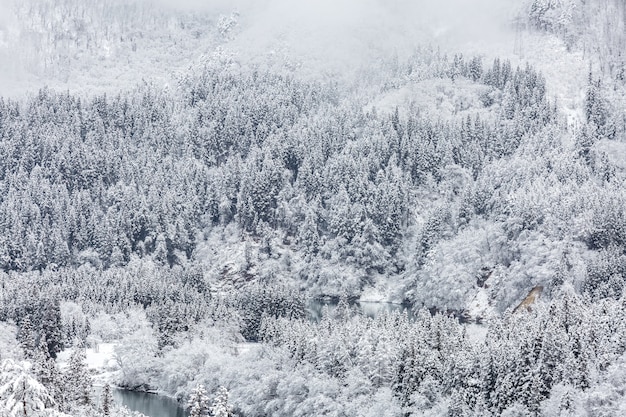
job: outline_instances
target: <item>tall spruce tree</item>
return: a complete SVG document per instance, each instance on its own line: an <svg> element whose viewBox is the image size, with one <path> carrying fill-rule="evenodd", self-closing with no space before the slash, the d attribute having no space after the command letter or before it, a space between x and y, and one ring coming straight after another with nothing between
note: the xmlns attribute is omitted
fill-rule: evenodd
<svg viewBox="0 0 626 417"><path fill-rule="evenodd" d="M64 348L60 304L60 299L57 297L46 297L41 300L41 323L42 337L44 337L46 341L49 354L51 358L56 359L57 354Z"/></svg>
<svg viewBox="0 0 626 417"><path fill-rule="evenodd" d="M110 383L109 385L108 383L104 385L102 394L101 399L101 407L102 413L105 417L109 417L111 414L112 397Z"/></svg>
<svg viewBox="0 0 626 417"><path fill-rule="evenodd" d="M190 397L188 402L188 406L190 409L190 417L205 417L209 415L209 399L206 390L202 384L198 384L193 390Z"/></svg>
<svg viewBox="0 0 626 417"><path fill-rule="evenodd" d="M68 395L68 400L81 405L86 405L91 403L91 397L92 381L87 368L85 350L82 342L76 340L65 375L66 381L66 391Z"/></svg>
<svg viewBox="0 0 626 417"><path fill-rule="evenodd" d="M229 403L229 394L227 389L223 386L218 389L217 395L211 407L211 415L214 417L233 417L234 415L232 407Z"/></svg>
<svg viewBox="0 0 626 417"><path fill-rule="evenodd" d="M33 359L36 355L36 351L35 336L32 324L29 316L25 316L21 321L19 330L18 335L18 340L22 349L24 353L24 357L28 359Z"/></svg>

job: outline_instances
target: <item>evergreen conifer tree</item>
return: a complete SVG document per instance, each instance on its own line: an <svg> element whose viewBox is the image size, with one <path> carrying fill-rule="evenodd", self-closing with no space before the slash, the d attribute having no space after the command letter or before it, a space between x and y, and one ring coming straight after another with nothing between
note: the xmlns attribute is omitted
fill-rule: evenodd
<svg viewBox="0 0 626 417"><path fill-rule="evenodd" d="M68 365L68 369L66 372L66 391L68 394L68 399L82 405L90 404L91 400L90 395L92 387L92 381L87 369L85 349L79 340L75 345Z"/></svg>
<svg viewBox="0 0 626 417"><path fill-rule="evenodd" d="M211 415L214 417L233 417L232 406L228 402L229 393L226 388L222 386L218 390L217 395L211 407Z"/></svg>
<svg viewBox="0 0 626 417"><path fill-rule="evenodd" d="M102 413L105 417L109 417L110 416L112 400L111 388L109 384L108 383L104 385L102 394L101 399L101 405Z"/></svg>
<svg viewBox="0 0 626 417"><path fill-rule="evenodd" d="M206 391L203 384L198 384L192 392L188 402L188 406L190 407L190 417L204 417L209 415L209 399Z"/></svg>
<svg viewBox="0 0 626 417"><path fill-rule="evenodd" d="M38 381L40 381L47 389L57 402L58 392L60 388L60 375L55 362L49 355L47 341L43 335L40 340L39 347L34 358L33 372Z"/></svg>
<svg viewBox="0 0 626 417"><path fill-rule="evenodd" d="M30 365L27 361L21 365L10 360L4 360L0 365L0 415L5 416L1 412L6 412L8 416L35 416L44 415L45 410L54 406L54 401L44 386L30 375Z"/></svg>
<svg viewBox="0 0 626 417"><path fill-rule="evenodd" d="M24 353L25 358L30 359L34 359L36 352L36 347L34 333L31 321L28 315L22 319L18 336L19 341Z"/></svg>
<svg viewBox="0 0 626 417"><path fill-rule="evenodd" d="M60 299L56 298L44 298L41 302L41 306L42 334L47 343L48 351L51 358L56 359L57 354L63 349L61 314L60 309Z"/></svg>

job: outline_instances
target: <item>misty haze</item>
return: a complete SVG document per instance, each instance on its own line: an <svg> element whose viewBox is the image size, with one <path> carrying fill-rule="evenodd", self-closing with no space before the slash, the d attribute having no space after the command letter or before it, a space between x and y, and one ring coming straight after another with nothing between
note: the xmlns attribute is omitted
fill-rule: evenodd
<svg viewBox="0 0 626 417"><path fill-rule="evenodd" d="M613 0L0 0L0 417L306 417L508 417L623 416L626 409L626 2Z"/></svg>

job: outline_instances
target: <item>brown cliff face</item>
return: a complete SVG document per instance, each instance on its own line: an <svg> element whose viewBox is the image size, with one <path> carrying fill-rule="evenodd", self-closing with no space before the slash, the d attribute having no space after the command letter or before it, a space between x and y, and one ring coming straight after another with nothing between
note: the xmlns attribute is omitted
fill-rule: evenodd
<svg viewBox="0 0 626 417"><path fill-rule="evenodd" d="M530 311L532 304L534 304L539 296L540 296L543 290L543 286L538 285L533 288L520 304L513 310L513 313L516 313L520 311Z"/></svg>

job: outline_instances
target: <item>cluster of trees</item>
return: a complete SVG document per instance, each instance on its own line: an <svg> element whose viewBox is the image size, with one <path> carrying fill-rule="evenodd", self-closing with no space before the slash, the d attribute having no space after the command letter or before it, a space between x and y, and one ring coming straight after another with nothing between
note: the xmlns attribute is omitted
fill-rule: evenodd
<svg viewBox="0 0 626 417"><path fill-rule="evenodd" d="M3 284L0 293L0 314L3 320L9 320L19 324L21 337L31 337L35 346L41 340L45 340L49 347L49 353L53 358L65 346L70 346L76 338L85 341L92 332L92 323L100 313L128 315L129 309L134 306L144 309L158 330L164 346L174 332L184 329L201 318L213 314L217 305L211 302L211 295L203 290L199 292L192 282L193 271L172 270L158 267L149 263L142 263L126 269L114 268L104 271L86 267L71 270L35 272L22 274L4 274L1 279ZM108 336L115 339L116 333ZM107 335L98 334L101 339Z"/></svg>
<svg viewBox="0 0 626 417"><path fill-rule="evenodd" d="M87 291L97 293L101 303L151 305L158 289L139 259L153 261L170 286L182 279L195 295L179 295L194 307L164 308L187 316L214 282L229 279L227 265L206 264L198 254L220 250L227 232L239 235L247 253L237 273L240 282L251 278L301 280L303 286L323 294L357 293L380 276L399 275L410 294L431 293L417 290L442 268L442 249L457 250L455 240L472 228L488 226L502 231L509 247L519 246L522 232L537 230L558 242L579 236L551 233L585 211L607 211L607 207L586 200L557 215L557 225L545 221L559 187L585 184L593 195L603 194L608 183L618 181L606 156L595 151L596 141L616 136L604 88L591 77L587 100L587 122L576 136L576 155L566 161L560 143L564 134L555 106L547 100L545 79L531 67L513 69L509 62L497 60L485 66L479 58L447 57L426 48L403 64L381 66L380 71L390 76L387 90L418 79L440 78L453 85L461 80L480 86L479 107L462 110L450 118L436 118L418 109L381 114L364 106L368 99L345 86L311 81L210 61L182 76L175 92L145 85L114 97L100 96L87 99L46 90L23 102L4 100L0 103L0 173L2 234L0 238L0 267L6 271L43 271L43 276L82 281L95 267L98 277ZM496 290L515 299L527 284L550 284L547 278L528 283L528 276L509 269L524 253L479 253L483 265L473 265L462 285L473 289L476 270L501 266L509 271L517 291ZM437 303L463 309L464 297L443 292ZM600 242L603 225L597 224L582 241ZM514 190L521 187L546 190L540 199ZM64 288L61 299L91 299L95 295L75 294ZM188 327L181 318L166 324L182 331ZM433 301L410 296L408 300L433 307ZM588 247L603 250L618 238ZM611 221L609 214L591 219L595 222ZM272 269L264 267L277 258L281 262ZM121 284L104 286L100 279ZM524 170L529 162L536 170ZM19 322L23 314L11 314Z"/></svg>
<svg viewBox="0 0 626 417"><path fill-rule="evenodd" d="M25 100L0 99L0 320L18 324L16 341L30 365L3 361L0 379L0 405L15 414L21 398L32 397L23 413L111 414L108 398L100 411L92 408L82 349L76 349L64 373L54 365L58 352L74 343L115 342L120 386L155 389L190 401L193 415L379 415L538 416L616 414L623 386L626 322L623 291L626 284L626 190L623 173L598 146L621 138L625 129L614 98L620 79L619 64L590 73L580 129L568 127L549 98L545 79L532 67L513 68L508 60L483 63L480 57L447 56L425 48L404 61L392 60L370 68L372 85L318 81L242 65L234 60L209 60L181 75L176 86L160 89L146 83L115 95L82 96L45 89ZM27 2L19 11L47 33L63 33L39 41L72 51L139 41L131 16L139 16L144 25L177 26L181 22L115 2L91 9L82 22L49 11L45 3ZM306 320L305 295L358 295L365 286L388 286L397 298L414 305L415 321L396 314L368 320L343 303L317 323ZM528 314L506 314L489 322L487 337L475 339L453 318L423 312L422 307L463 311L479 290L497 312L504 312L534 285L543 285L552 301ZM378 97L428 79L455 90L468 89L473 101L452 103L450 114L432 114L416 100L382 112L371 105ZM528 17L533 27L571 37L577 20L598 9L589 2L533 0ZM219 34L226 40L238 22L236 14L219 22ZM72 15L80 15L87 5L71 0L57 2ZM623 5L603 0L605 11L623 11ZM211 412L207 392L218 393ZM89 16L96 16L102 27L92 28ZM130 16L122 23L108 14ZM443 91L435 101L452 100Z"/></svg>
<svg viewBox="0 0 626 417"><path fill-rule="evenodd" d="M545 79L531 67L513 69L509 62L497 60L485 67L479 58L447 57L426 49L402 65L383 66L380 71L390 76L386 91L418 79L438 78L451 83L469 82L480 87L479 107L438 119L424 112L400 109L384 115L363 106L368 99L341 85L303 80L213 61L182 76L175 92L143 85L114 97L101 96L85 99L44 89L26 102L0 101L0 207L2 232L0 236L1 318L35 323L35 343L45 339L52 357L75 337L87 338L91 321L83 319L61 327L59 313L62 302L76 302L91 320L101 312L116 314L140 305L156 333L158 351L176 347L178 335L190 332L199 321L229 319L248 340L256 341L263 315L302 318L303 302L297 291L251 287L228 300L214 297L215 284L224 284L238 270L234 285L261 278L269 282L288 280L321 294L357 293L378 276L399 276L402 295L417 306L464 309L475 288L478 271L493 270L501 275L489 293L503 311L532 285L542 284L550 291L569 279L593 297L619 297L624 281L621 259L624 243L621 176L596 146L598 140L616 138L605 89L590 75L583 128L573 134L563 129L556 107L547 100ZM202 257L229 242L228 232L240 238L245 253L239 266L203 263ZM562 137L575 135L573 150L563 145Z"/></svg>
<svg viewBox="0 0 626 417"><path fill-rule="evenodd" d="M236 294L232 304L238 311L242 319L241 328L241 332L244 338L249 341L260 341L259 333L263 319L267 317L277 318L282 317L295 320L306 318L306 305L304 297L301 292L292 287L271 285L266 285L253 284L244 288Z"/></svg>
<svg viewBox="0 0 626 417"><path fill-rule="evenodd" d="M344 382L356 373L366 378L371 388L389 387L409 415L445 415L445 410L454 415L502 415L516 409L517 415L563 415L548 413L546 400L557 390L561 396L564 386L571 403L561 404L561 411L581 416L581 405L574 405L572 399L602 382L609 367L625 354L624 345L619 341L626 330L624 323L623 301L606 301L594 306L585 306L584 301L570 288L565 290L549 304L538 308L532 313L507 315L490 323L484 340L468 337L466 328L453 318L421 312L413 322L398 314L372 319L359 316L336 315L316 323L304 321L295 322L283 319L269 320L265 323L264 336L268 343L286 350L298 366L304 362L311 364L315 369Z"/></svg>
<svg viewBox="0 0 626 417"><path fill-rule="evenodd" d="M625 345L621 342L626 335L624 299L607 299L592 305L566 285L550 302L533 306L533 311L510 312L489 322L483 336L481 329L460 324L455 318L422 311L411 319L400 313L384 314L375 318L365 317L344 303L326 313L319 322L286 318L264 318L260 332L263 342L245 351L233 351L220 346L216 339L196 332L160 357L155 357L152 369L141 370L143 364L133 363L138 381L174 394L190 393L193 404L199 413L208 408L207 395L193 383L205 383L207 391L217 391L220 383L228 387L234 414L249 416L287 416L325 413L333 415L438 416L512 416L613 415L618 413L623 385Z"/></svg>
<svg viewBox="0 0 626 417"><path fill-rule="evenodd" d="M21 344L22 348L14 357L0 358L0 411L7 416L22 416L61 417L75 415L99 417L109 417L114 410L115 415L141 417L135 413L131 413L126 409L113 405L109 384L105 385L100 406L94 404L92 380L85 361L85 349L79 341L73 348L71 356L65 369L61 371L54 359L49 356L47 346L43 343L35 349L22 339Z"/></svg>
<svg viewBox="0 0 626 417"><path fill-rule="evenodd" d="M106 342L118 339L130 331L110 322L117 320L105 317L119 315L121 322L133 319L128 315L131 310L141 310L157 335L159 350L174 345L177 335L188 331L201 321L208 320L213 323L233 322L246 340L257 341L260 324L264 317L285 317L300 319L306 317L306 301L304 295L294 287L286 284L252 282L235 292L220 295L210 292L196 266L171 268L156 265L151 261L137 261L126 267L97 270L89 266L73 269L15 274L3 274L0 292L0 316L2 320L18 323L20 329L18 338L28 352L43 343L47 348L47 354L53 358L65 347L71 346L76 339L84 342Z"/></svg>
<svg viewBox="0 0 626 417"><path fill-rule="evenodd" d="M581 0L530 0L526 2L526 16L520 16L520 21L527 21L530 27L559 36L565 43L569 51L582 54L587 59L595 74L590 73L586 94L585 115L587 121L593 120L592 128L600 128L597 132L593 132L589 136L614 138L623 135L626 131L626 115L623 110L624 106L623 99L626 86L626 58L623 52L626 48L626 5L621 0L603 0L590 2ZM600 118L589 113L600 109L597 105L601 106Z"/></svg>
<svg viewBox="0 0 626 417"><path fill-rule="evenodd" d="M206 391L203 385L201 383L193 390L188 403L191 417L206 417L210 416L215 417L233 417L232 407L228 402L228 390L224 387L220 387L217 396L210 407L209 404L209 399Z"/></svg>
<svg viewBox="0 0 626 417"><path fill-rule="evenodd" d="M181 78L177 92L161 91L147 85L112 98L103 96L86 99L45 90L23 103L4 100L0 103L0 169L2 236L0 243L0 267L6 271L27 271L90 264L99 269L127 265L133 256L149 257L162 265L182 265L194 260L194 251L206 231L234 223L246 235L261 241L261 250L271 254L272 248L264 243L279 235L309 262L315 259L347 264L366 272L390 273L404 268L399 252L410 228L414 226L416 191L426 184L441 183L453 166L477 179L484 167L515 152L525 135L534 135L556 115L547 100L544 79L530 67L514 70L509 63L497 60L484 71L480 59L447 58L431 52L430 71L450 81L462 76L484 86L484 112L441 121L419 113L383 115L365 111L355 102L339 99L350 93L335 85L300 81L292 77L209 64ZM424 253L437 242L438 231L424 231L422 246ZM407 63L409 74L424 66L418 60ZM306 271L304 279L317 284L323 278ZM347 290L355 293L364 282L358 282Z"/></svg>
<svg viewBox="0 0 626 417"><path fill-rule="evenodd" d="M199 45L214 46L226 40L237 24L236 16L229 17L204 13L192 13L174 8L153 7L149 2L137 1L97 0L88 4L75 0L55 0L51 1L30 0L26 1L9 1L4 11L11 26L6 39L10 47L7 57L13 56L12 63L6 63L6 68L32 75L63 83L79 84L86 68L101 74L109 70L113 73L123 67L128 77L137 80L146 75L149 62L154 66L156 62L150 55L155 49L160 52L163 65L157 65L158 70L165 72L169 65L176 65L186 51ZM157 73L157 77L162 78L164 73Z"/></svg>
<svg viewBox="0 0 626 417"><path fill-rule="evenodd" d="M222 345L223 335L208 332L224 324L218 319L199 333L197 325L168 349L149 351L143 347L136 353L144 359L125 362L125 372L147 366L146 371L134 374L136 384L160 389L173 394L189 393L192 415L239 415L255 416L318 412L365 415L369 412L383 412L388 416L411 415L488 415L558 416L563 415L610 415L617 412L623 387L623 360L626 349L622 341L626 336L624 298L610 298L591 304L567 285L548 303L535 305L532 312L508 313L489 322L484 338L475 334L454 318L422 311L411 319L400 313L384 314L374 319L363 316L343 301L333 311L326 311L321 321L314 322L297 318L264 316L259 332L262 342L252 350L241 352ZM89 395L91 384L82 348L75 348L64 372L59 371L44 343L33 350L23 339L21 346L29 362L21 363L3 357L0 404L21 416L26 406L26 415L67 415L62 413L112 416L106 388L98 409ZM122 340L119 355L129 355L126 344L141 347L152 336L156 348L156 336L146 335ZM192 381L205 381L210 391L219 392L210 408L207 388L190 386ZM219 384L227 385L230 390L218 389Z"/></svg>
<svg viewBox="0 0 626 417"><path fill-rule="evenodd" d="M581 0L531 0L527 2L527 20L531 27L544 31L555 33L563 39L570 50L577 51L583 51L586 57L590 57L602 77L606 78L609 89L614 91L612 106L620 119L619 126L623 133L624 125L623 114L619 114L623 108L623 104L619 98L623 93L626 81L626 58L623 52L626 48L626 6L622 0L601 0L592 2Z"/></svg>

